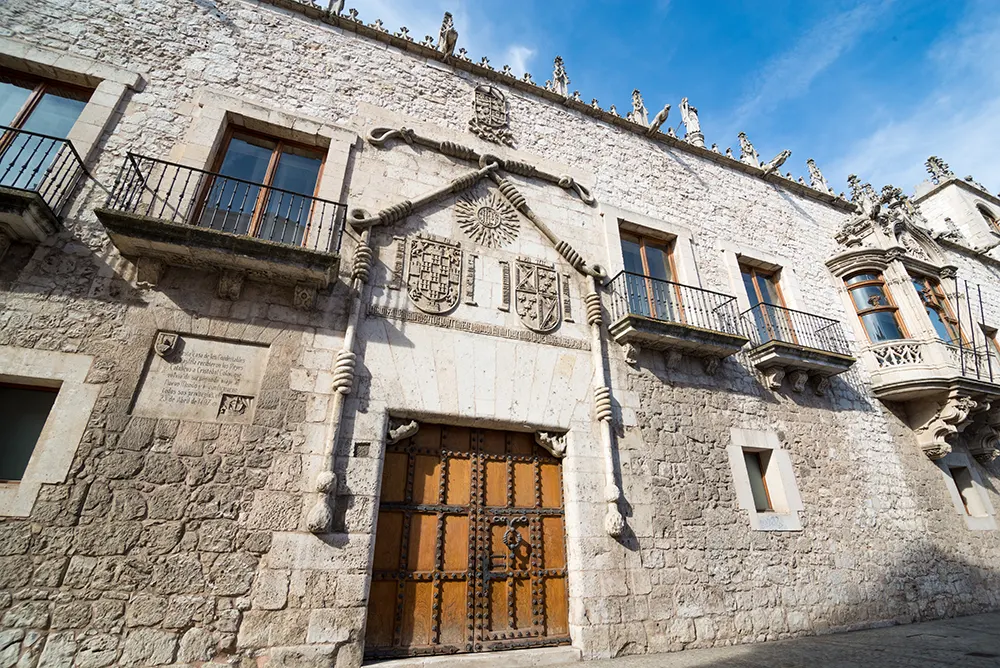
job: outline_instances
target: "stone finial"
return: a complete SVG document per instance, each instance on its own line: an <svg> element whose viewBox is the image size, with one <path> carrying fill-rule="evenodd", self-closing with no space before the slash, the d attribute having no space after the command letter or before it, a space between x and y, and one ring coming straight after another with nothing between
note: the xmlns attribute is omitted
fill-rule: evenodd
<svg viewBox="0 0 1000 668"><path fill-rule="evenodd" d="M786 149L782 151L769 162L762 166L765 174L771 173L779 169L791 154L791 151Z"/></svg>
<svg viewBox="0 0 1000 668"><path fill-rule="evenodd" d="M592 98L590 105L592 108L596 109L600 109L600 107L599 102L597 98Z"/></svg>
<svg viewBox="0 0 1000 668"><path fill-rule="evenodd" d="M666 134L670 137L676 137L676 133L673 127L668 127Z"/></svg>
<svg viewBox="0 0 1000 668"><path fill-rule="evenodd" d="M940 158L936 156L930 156L925 163L926 168L931 177L931 181L935 184L939 183L955 177L949 166Z"/></svg>
<svg viewBox="0 0 1000 668"><path fill-rule="evenodd" d="M487 56L483 56L479 64L482 67L492 70L494 69L490 64L489 58Z"/></svg>
<svg viewBox="0 0 1000 668"><path fill-rule="evenodd" d="M980 183L975 180L972 175L969 175L964 178L964 181L985 192L989 191Z"/></svg>
<svg viewBox="0 0 1000 668"><path fill-rule="evenodd" d="M458 32L454 26L453 18L451 12L445 12L439 34L439 38L437 44L437 50L441 52L445 55L446 59L452 56L454 52L458 37Z"/></svg>
<svg viewBox="0 0 1000 668"><path fill-rule="evenodd" d="M620 117L619 113L617 112L616 105L612 104L609 109L609 113L616 117Z"/></svg>
<svg viewBox="0 0 1000 668"><path fill-rule="evenodd" d="M717 154L721 154L721 153L718 147L717 143L713 143L711 146L712 153L713 152Z"/></svg>
<svg viewBox="0 0 1000 668"><path fill-rule="evenodd" d="M527 72L525 72L522 78L522 82L523 81L530 84L535 85L535 83L532 78L531 74Z"/></svg>
<svg viewBox="0 0 1000 668"><path fill-rule="evenodd" d="M815 189L825 192L833 192L823 175L817 166L814 160L810 158L806 162L808 168L810 179L810 185Z"/></svg>
<svg viewBox="0 0 1000 668"><path fill-rule="evenodd" d="M345 6L345 0L331 0L328 6L328 13L332 15L340 16L342 13Z"/></svg>
<svg viewBox="0 0 1000 668"><path fill-rule="evenodd" d="M861 183L857 175L852 174L848 176L848 183L851 194L851 201L857 206L859 211L872 220L877 219L881 206L882 200L885 196L885 190L882 197L878 196L870 183Z"/></svg>
<svg viewBox="0 0 1000 668"><path fill-rule="evenodd" d="M353 21L359 22L359 11L355 8L350 8L348 11L348 18Z"/></svg>
<svg viewBox="0 0 1000 668"><path fill-rule="evenodd" d="M552 83L553 91L565 97L569 97L569 87L570 81L565 69L563 60L560 56L556 56L554 60L554 66Z"/></svg>
<svg viewBox="0 0 1000 668"><path fill-rule="evenodd" d="M461 60L468 62L471 62L471 58L469 57L466 49L463 47L458 49L457 53L457 57Z"/></svg>
<svg viewBox="0 0 1000 668"><path fill-rule="evenodd" d="M510 66L505 64L501 70L501 74L507 76L514 78L515 76Z"/></svg>
<svg viewBox="0 0 1000 668"><path fill-rule="evenodd" d="M572 95L571 99L577 102L582 102L581 93L577 90L575 90Z"/></svg>
<svg viewBox="0 0 1000 668"><path fill-rule="evenodd" d="M395 36L405 39L412 42L413 38L410 36L408 27L402 26L396 34L395 32Z"/></svg>
<svg viewBox="0 0 1000 668"><path fill-rule="evenodd" d="M384 25L383 21L380 19L376 19L376 21L368 25L374 29L381 32L388 32Z"/></svg>
<svg viewBox="0 0 1000 668"><path fill-rule="evenodd" d="M726 151L725 152L725 156L731 159L735 159L733 152L731 147L727 147Z"/></svg>
<svg viewBox="0 0 1000 668"><path fill-rule="evenodd" d="M435 38L431 35L426 35L421 45L431 48L435 48Z"/></svg>
<svg viewBox="0 0 1000 668"><path fill-rule="evenodd" d="M648 112L645 106L639 89L634 89L632 93L632 111L627 114L627 120L645 127L649 126Z"/></svg>
<svg viewBox="0 0 1000 668"><path fill-rule="evenodd" d="M690 143L697 146L704 147L704 136L701 131L697 108L689 104L689 98L685 97L681 99L680 110L682 121L685 127L686 133L685 139Z"/></svg>
<svg viewBox="0 0 1000 668"><path fill-rule="evenodd" d="M740 132L738 136L740 143L741 152L740 159L741 162L757 167L760 167L760 161L758 153L744 132Z"/></svg>

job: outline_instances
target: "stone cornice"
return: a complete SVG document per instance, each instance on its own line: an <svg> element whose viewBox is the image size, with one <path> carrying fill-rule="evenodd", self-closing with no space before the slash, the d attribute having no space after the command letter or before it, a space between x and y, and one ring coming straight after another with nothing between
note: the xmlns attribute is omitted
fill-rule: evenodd
<svg viewBox="0 0 1000 668"><path fill-rule="evenodd" d="M824 203L840 211L852 212L856 209L854 204L837 196L785 178L778 174L742 162L706 148L695 146L681 139L661 133L649 135L647 128L604 110L559 94L532 83L506 75L493 69L453 55L446 59L444 54L436 49L367 25L346 16L332 14L316 6L303 4L295 0L258 0L263 4L267 4L308 17L317 21L399 49L426 60L435 61L447 67L471 73L479 77L568 108L621 129L710 161L733 170L747 174L804 197Z"/></svg>
<svg viewBox="0 0 1000 668"><path fill-rule="evenodd" d="M970 193L1000 207L1000 197L989 192L981 189L962 179L956 177L952 177L935 185L927 192L917 197L912 198L913 203L918 204L950 185L956 185L966 190Z"/></svg>

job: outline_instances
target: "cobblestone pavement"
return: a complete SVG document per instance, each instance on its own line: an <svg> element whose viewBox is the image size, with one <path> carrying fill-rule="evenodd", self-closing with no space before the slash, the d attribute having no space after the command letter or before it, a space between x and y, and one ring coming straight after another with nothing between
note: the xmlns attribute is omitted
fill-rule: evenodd
<svg viewBox="0 0 1000 668"><path fill-rule="evenodd" d="M586 662L578 665L588 668L843 668L862 666L873 668L911 668L953 666L968 668L1000 666L1000 612L923 623L765 643Z"/></svg>

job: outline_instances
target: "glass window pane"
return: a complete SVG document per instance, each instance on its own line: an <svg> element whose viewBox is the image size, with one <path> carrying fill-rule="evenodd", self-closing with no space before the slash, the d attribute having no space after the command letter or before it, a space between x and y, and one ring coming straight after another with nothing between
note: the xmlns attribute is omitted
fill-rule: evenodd
<svg viewBox="0 0 1000 668"><path fill-rule="evenodd" d="M849 285L852 285L856 283L868 281L880 280L879 276L875 274L866 273L864 274L859 274L846 279L846 283Z"/></svg>
<svg viewBox="0 0 1000 668"><path fill-rule="evenodd" d="M742 277L747 296L751 307L755 307L760 303L754 283L752 273L747 270L742 270Z"/></svg>
<svg viewBox="0 0 1000 668"><path fill-rule="evenodd" d="M218 173L230 178L214 178L199 224L210 228L241 235L248 234L251 220L261 191L260 185L266 177L273 150L236 136L231 139Z"/></svg>
<svg viewBox="0 0 1000 668"><path fill-rule="evenodd" d="M18 480L22 478L36 444L56 397L57 392L49 389L38 389L7 386L0 386L0 424L4 425L0 437L0 480Z"/></svg>
<svg viewBox="0 0 1000 668"><path fill-rule="evenodd" d="M315 191L322 162L322 158L296 152L282 152L271 183L274 187L309 196L302 197L288 193L275 191L269 192L266 212L261 225L259 237L282 243L301 245L309 223L313 200L310 199Z"/></svg>
<svg viewBox="0 0 1000 668"><path fill-rule="evenodd" d="M889 302L885 295L881 286L877 285L870 285L851 289L850 292L856 308L858 312L881 306L889 306Z"/></svg>
<svg viewBox="0 0 1000 668"><path fill-rule="evenodd" d="M6 81L0 81L0 125L10 126L15 117L29 97L31 95L33 88L26 84L14 83Z"/></svg>
<svg viewBox="0 0 1000 668"><path fill-rule="evenodd" d="M743 451L745 461L756 510L762 512L772 510L768 497L764 480L765 470L762 465L760 453Z"/></svg>
<svg viewBox="0 0 1000 668"><path fill-rule="evenodd" d="M659 246L647 244L645 249L647 262L649 269L649 275L654 278L667 281L671 281L672 277L670 269L668 250Z"/></svg>
<svg viewBox="0 0 1000 668"><path fill-rule="evenodd" d="M642 262L640 245L631 239L622 238L622 249L625 271L637 274L645 274Z"/></svg>
<svg viewBox="0 0 1000 668"><path fill-rule="evenodd" d="M760 293L766 303L778 306L782 305L779 293L773 277L757 273L756 276Z"/></svg>
<svg viewBox="0 0 1000 668"><path fill-rule="evenodd" d="M66 138L86 104L86 100L75 99L52 93L45 93L23 124L22 129L61 138Z"/></svg>
<svg viewBox="0 0 1000 668"><path fill-rule="evenodd" d="M904 336L892 312L886 311L864 314L861 319L871 340L877 342L902 339Z"/></svg>
<svg viewBox="0 0 1000 668"><path fill-rule="evenodd" d="M957 343L948 325L942 319L941 315L937 309L927 307L926 310L937 335L940 340L949 343Z"/></svg>

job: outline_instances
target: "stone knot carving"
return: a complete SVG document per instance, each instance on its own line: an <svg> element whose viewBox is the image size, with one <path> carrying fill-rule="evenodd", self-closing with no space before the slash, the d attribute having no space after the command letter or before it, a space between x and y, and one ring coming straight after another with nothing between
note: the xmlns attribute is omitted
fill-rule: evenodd
<svg viewBox="0 0 1000 668"><path fill-rule="evenodd" d="M356 364L356 353L346 349L342 349L338 354L333 372L332 387L335 392L345 395L352 391L355 374Z"/></svg>
<svg viewBox="0 0 1000 668"><path fill-rule="evenodd" d="M373 260L373 252L370 246L364 243L359 243L355 251L352 269L352 280L360 280L362 284L367 284Z"/></svg>
<svg viewBox="0 0 1000 668"><path fill-rule="evenodd" d="M760 161L758 153L744 132L740 132L738 135L741 150L740 161L746 164L760 168Z"/></svg>
<svg viewBox="0 0 1000 668"><path fill-rule="evenodd" d="M931 178L932 183L937 184L955 177L949 166L940 158L936 156L930 156L925 163L926 168Z"/></svg>
<svg viewBox="0 0 1000 668"><path fill-rule="evenodd" d="M495 143L510 146L515 145L509 127L509 114L507 100L501 91L494 86L486 85L478 85L474 92L473 115L468 124L469 130L482 139Z"/></svg>
<svg viewBox="0 0 1000 668"><path fill-rule="evenodd" d="M535 434L535 442L554 456L560 458L564 457L566 453L567 441L567 437L565 433L559 433L544 431L537 431Z"/></svg>
<svg viewBox="0 0 1000 668"><path fill-rule="evenodd" d="M449 12L445 12L439 34L437 45L437 50L444 54L446 61L454 52L458 37L458 33L454 25L452 14Z"/></svg>

